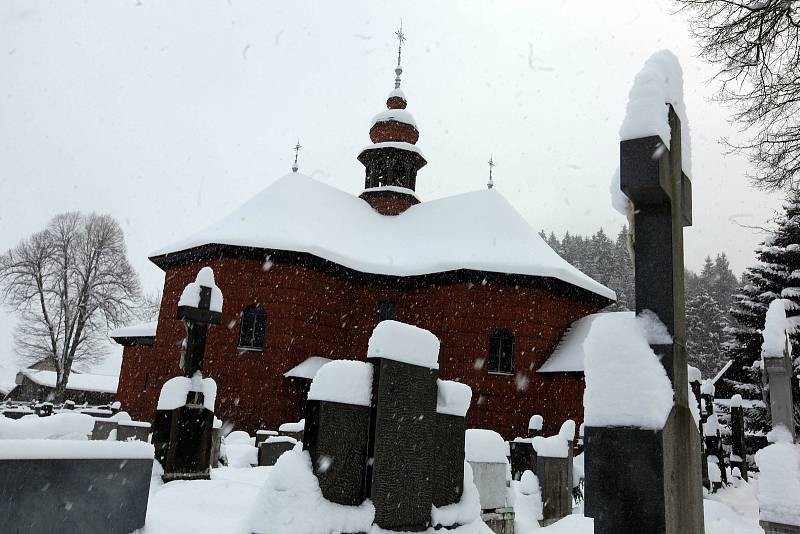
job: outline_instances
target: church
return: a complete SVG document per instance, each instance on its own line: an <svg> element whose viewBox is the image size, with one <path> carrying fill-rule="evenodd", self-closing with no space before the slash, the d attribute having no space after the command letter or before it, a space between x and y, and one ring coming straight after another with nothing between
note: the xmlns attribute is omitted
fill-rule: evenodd
<svg viewBox="0 0 800 534"><path fill-rule="evenodd" d="M428 329L441 340L439 378L464 382L474 391L467 426L494 429L507 439L526 435L529 417L543 414L546 434L555 433L565 418L583 421L583 363L564 351L572 324L614 302L615 293L587 276L557 255L491 183L487 189L424 202L415 192L418 174L428 161L417 144L420 135L400 84L401 69L399 54L394 88L369 129L371 143L356 156L365 168L364 191L357 197L298 173L297 158L292 170L218 223L154 252L149 259L166 273L159 319L153 323L117 329L110 336L124 347L117 399L136 419L152 421L161 385L178 374L179 351L186 331L175 315L181 292L203 266L210 266L225 297L221 325L209 330L203 373L218 382L216 417L250 433L301 419L310 381L321 366L333 359L366 359L368 338L380 320L394 319Z"/></svg>

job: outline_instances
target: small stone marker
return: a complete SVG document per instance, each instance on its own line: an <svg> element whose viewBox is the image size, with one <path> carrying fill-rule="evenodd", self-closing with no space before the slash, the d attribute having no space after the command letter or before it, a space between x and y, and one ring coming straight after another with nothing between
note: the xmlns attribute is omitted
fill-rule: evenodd
<svg viewBox="0 0 800 534"><path fill-rule="evenodd" d="M513 480L520 480L525 471L531 471L536 475L537 455L532 443L532 438L516 438L509 443L510 453L510 461Z"/></svg>
<svg viewBox="0 0 800 534"><path fill-rule="evenodd" d="M568 421L563 424L559 434L547 438L539 437L533 439L533 445L537 453L537 469L536 473L540 483L543 508L542 526L547 526L571 514L572 508L572 461L573 457L572 442L575 432L575 425L573 421Z"/></svg>
<svg viewBox="0 0 800 534"><path fill-rule="evenodd" d="M118 425L118 421L114 420L109 420L95 419L94 426L91 436L91 440L108 440L111 434L111 432L117 430Z"/></svg>
<svg viewBox="0 0 800 534"><path fill-rule="evenodd" d="M297 443L296 439L286 436L271 436L259 444L258 449L258 466L274 466L280 456L284 453L293 449Z"/></svg>
<svg viewBox="0 0 800 534"><path fill-rule="evenodd" d="M737 469L739 470L739 477L746 481L748 480L747 454L746 443L744 411L742 405L742 399L741 395L737 394L731 398L730 409L731 440L732 448L730 458L730 463L732 472Z"/></svg>
<svg viewBox="0 0 800 534"><path fill-rule="evenodd" d="M543 417L537 414L531 417L529 421L528 428L528 437L531 438L536 437L542 435L543 423Z"/></svg>
<svg viewBox="0 0 800 534"><path fill-rule="evenodd" d="M255 442L255 446L258 447L261 443L265 441L270 437L279 435L278 431L266 430L256 430Z"/></svg>
<svg viewBox="0 0 800 534"><path fill-rule="evenodd" d="M787 334L787 323L785 307L782 299L775 299L770 304L767 314L763 336L762 356L763 366L768 386L764 391L768 391L768 405L772 422L774 428L782 425L788 430L795 441L794 406L792 388L793 371L791 356L791 347Z"/></svg>
<svg viewBox="0 0 800 534"><path fill-rule="evenodd" d="M493 511L506 508L506 473L508 466L504 451L505 447L502 437L494 431L482 429L467 429L465 435L466 459L473 471L473 479L479 493L482 511Z"/></svg>
<svg viewBox="0 0 800 534"><path fill-rule="evenodd" d="M150 434L151 427L150 423L138 421L119 421L117 428L117 441L139 441L148 442L148 438Z"/></svg>
<svg viewBox="0 0 800 534"><path fill-rule="evenodd" d="M198 273L196 281L187 285L178 303L177 318L183 321L187 334L181 350L180 366L184 373L184 377L175 377L165 383L160 393L153 431L153 442L157 459L164 469L163 481L181 479L208 479L211 460L212 436L214 417L213 411L216 393L216 383L211 379L204 379L202 374L206 340L209 326L219 324L222 316L222 294L214 281L213 271L207 266Z"/></svg>

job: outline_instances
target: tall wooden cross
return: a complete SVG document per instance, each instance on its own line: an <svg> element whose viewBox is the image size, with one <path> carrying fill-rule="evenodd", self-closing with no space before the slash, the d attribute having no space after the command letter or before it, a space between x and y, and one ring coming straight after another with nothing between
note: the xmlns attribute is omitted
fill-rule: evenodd
<svg viewBox="0 0 800 534"><path fill-rule="evenodd" d="M659 468L650 484L664 485L659 490L663 504L663 533L703 533L703 519L700 456L700 437L688 404L687 356L685 344L684 273L683 228L692 224L692 197L691 182L682 170L681 137L681 123L673 107L668 104L668 116L671 138L667 148L658 135L622 141L620 145L620 187L634 205L634 236L636 311L638 315L647 310L653 312L666 327L673 339L673 344L650 345L661 361L673 387L675 404L663 431L661 443L653 445L646 454ZM647 491L647 480L641 480L643 491Z"/></svg>

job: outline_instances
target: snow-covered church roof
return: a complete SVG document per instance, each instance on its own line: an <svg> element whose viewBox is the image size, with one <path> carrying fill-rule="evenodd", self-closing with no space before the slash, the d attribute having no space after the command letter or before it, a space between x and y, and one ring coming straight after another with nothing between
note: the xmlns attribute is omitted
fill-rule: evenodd
<svg viewBox="0 0 800 534"><path fill-rule="evenodd" d="M150 257L155 258L205 245L218 244L308 253L351 269L366 273L399 276L422 275L463 269L554 278L610 299L615 299L615 293L578 270L555 253L528 223L496 189L476 191L420 203L395 216L382 216L362 199L298 173L293 173L280 178L221 221L185 239L153 252Z"/></svg>

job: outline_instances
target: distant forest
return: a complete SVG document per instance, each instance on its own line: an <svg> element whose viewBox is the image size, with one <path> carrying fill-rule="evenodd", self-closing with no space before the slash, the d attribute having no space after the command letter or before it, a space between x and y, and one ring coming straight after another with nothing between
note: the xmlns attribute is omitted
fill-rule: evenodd
<svg viewBox="0 0 800 534"><path fill-rule="evenodd" d="M727 361L723 345L726 337L726 330L733 322L729 311L740 281L731 270L726 254L721 252L707 257L700 273L686 270L685 276L687 331L687 350L690 364L700 369L704 377L713 377ZM601 229L591 236L572 235L568 232L560 239L553 233L540 232L541 236L559 255L586 274L615 291L618 301L607 309L614 311L635 310L635 293L633 265L627 249L628 229L624 226L613 240Z"/></svg>

